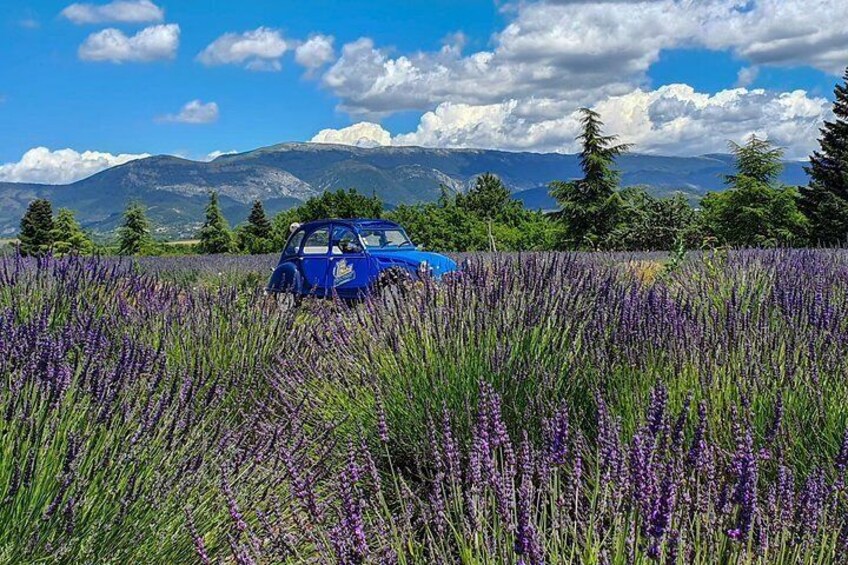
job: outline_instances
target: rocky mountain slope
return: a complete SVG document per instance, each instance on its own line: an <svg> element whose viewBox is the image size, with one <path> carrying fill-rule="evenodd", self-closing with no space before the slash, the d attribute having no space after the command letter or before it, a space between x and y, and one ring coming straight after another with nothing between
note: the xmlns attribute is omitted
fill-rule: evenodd
<svg viewBox="0 0 848 565"><path fill-rule="evenodd" d="M190 237L200 225L209 190L219 191L225 215L234 224L244 220L254 199L261 199L270 213L286 209L324 191L352 187L378 196L389 206L437 199L442 185L458 191L466 190L480 173L489 172L499 175L521 200L533 208L550 209L554 205L547 193L547 184L553 180L567 180L581 176L577 155L525 153L467 149L434 149L414 147L387 147L371 148L305 143L288 143L237 154L224 155L210 162L199 162L161 155L117 166L67 186L0 183L0 237L16 234L20 218L30 200L37 197L49 198L55 206L72 208L84 226L96 232L110 231L119 224L121 213L128 201L137 200L146 204L158 233L171 237ZM694 201L708 191L723 189L723 176L731 171L732 161L728 155L708 155L697 157L672 157L632 154L618 160L624 186L645 185L655 194L664 195L679 191ZM788 163L782 180L789 184L806 184L802 163Z"/></svg>

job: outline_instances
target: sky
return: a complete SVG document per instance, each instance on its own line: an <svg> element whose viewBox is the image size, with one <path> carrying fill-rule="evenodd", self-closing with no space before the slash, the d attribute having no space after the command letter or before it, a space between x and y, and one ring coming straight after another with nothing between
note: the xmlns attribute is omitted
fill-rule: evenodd
<svg viewBox="0 0 848 565"><path fill-rule="evenodd" d="M848 5L845 0L396 0L123 0L73 3L48 0L7 0L0 18L0 181L68 183L125 161L153 154L170 154L198 160L294 140L365 145L411 145L570 153L578 150L578 108L590 106L601 113L609 132L634 145L635 152L669 155L696 155L727 151L728 141L742 141L752 134L766 136L784 149L788 159L802 159L814 148L820 123L831 116L832 90L848 64Z"/></svg>

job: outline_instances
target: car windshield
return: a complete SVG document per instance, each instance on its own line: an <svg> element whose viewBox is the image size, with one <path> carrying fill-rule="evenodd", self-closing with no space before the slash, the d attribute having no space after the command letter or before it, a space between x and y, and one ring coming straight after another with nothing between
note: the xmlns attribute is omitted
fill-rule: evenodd
<svg viewBox="0 0 848 565"><path fill-rule="evenodd" d="M367 248L374 249L387 249L414 246L404 231L399 228L380 228L378 229L363 229L361 232L362 238Z"/></svg>

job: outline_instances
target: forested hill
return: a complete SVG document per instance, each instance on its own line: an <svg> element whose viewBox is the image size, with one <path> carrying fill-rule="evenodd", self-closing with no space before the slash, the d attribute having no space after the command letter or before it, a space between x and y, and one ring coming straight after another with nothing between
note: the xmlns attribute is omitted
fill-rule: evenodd
<svg viewBox="0 0 848 565"><path fill-rule="evenodd" d="M290 143L220 157L208 163L167 156L156 156L115 167L73 184L60 186L0 183L0 235L13 235L29 201L39 196L51 200L54 206L72 208L83 225L94 231L114 230L128 201L135 200L147 205L148 213L162 235L176 236L193 234L201 221L210 190L219 192L224 213L233 224L245 219L254 200L261 199L269 213L288 208L326 190L352 187L380 197L388 206L438 199L442 184L460 192L466 190L481 172L496 173L527 207L549 209L554 205L545 188L550 181L581 177L578 155L524 153L467 149L433 149L414 147L389 147L371 148L303 143ZM672 157L632 154L619 158L623 186L645 185L657 196L680 191L693 201L709 191L723 189L723 176L732 172L731 155L708 155L696 157ZM789 185L807 183L802 162L788 162L781 180Z"/></svg>

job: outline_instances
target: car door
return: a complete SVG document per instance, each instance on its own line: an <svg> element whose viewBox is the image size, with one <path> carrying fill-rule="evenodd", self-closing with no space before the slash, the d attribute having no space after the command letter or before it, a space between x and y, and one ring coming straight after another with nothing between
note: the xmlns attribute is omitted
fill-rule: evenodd
<svg viewBox="0 0 848 565"><path fill-rule="evenodd" d="M330 263L328 271L328 285L342 298L353 298L361 294L367 289L370 279L369 262L364 249L360 240L352 228L346 225L335 224L332 230Z"/></svg>
<svg viewBox="0 0 848 565"><path fill-rule="evenodd" d="M301 251L301 268L304 279L304 289L307 293L325 296L329 293L327 281L330 254L330 225L315 228L306 238Z"/></svg>

